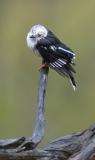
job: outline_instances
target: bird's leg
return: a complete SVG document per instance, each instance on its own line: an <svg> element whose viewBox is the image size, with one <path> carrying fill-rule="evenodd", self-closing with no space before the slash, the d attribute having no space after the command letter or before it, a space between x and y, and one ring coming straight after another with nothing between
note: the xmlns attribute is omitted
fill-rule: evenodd
<svg viewBox="0 0 95 160"><path fill-rule="evenodd" d="M42 60L42 64L39 70L41 70L43 68L48 68L49 67L47 63L46 63L44 59Z"/></svg>
<svg viewBox="0 0 95 160"><path fill-rule="evenodd" d="M39 70L41 70L43 68L48 68L49 67L47 63L43 63L45 64L42 64Z"/></svg>
<svg viewBox="0 0 95 160"><path fill-rule="evenodd" d="M39 87L38 91L37 106L36 121L36 123L35 128L33 132L32 137L26 139L26 140L22 145L17 148L17 152L19 152L25 150L33 149L40 143L44 136L45 128L45 121L44 117L45 105L45 100L46 90L47 84L48 74L49 68L47 67L43 67L42 69L41 67L40 74ZM42 64L43 66L43 63Z"/></svg>

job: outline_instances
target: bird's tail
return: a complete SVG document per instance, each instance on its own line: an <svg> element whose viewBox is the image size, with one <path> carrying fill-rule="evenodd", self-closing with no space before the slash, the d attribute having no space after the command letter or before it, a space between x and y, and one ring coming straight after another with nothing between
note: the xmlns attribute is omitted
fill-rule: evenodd
<svg viewBox="0 0 95 160"><path fill-rule="evenodd" d="M56 69L57 72L63 76L67 76L65 77L69 78L71 84L75 92L76 88L76 85L77 87L75 79L73 74L76 73L76 72L70 64L67 64L62 67Z"/></svg>
<svg viewBox="0 0 95 160"><path fill-rule="evenodd" d="M69 76L71 84L75 92L76 88L76 82L72 73L71 72Z"/></svg>

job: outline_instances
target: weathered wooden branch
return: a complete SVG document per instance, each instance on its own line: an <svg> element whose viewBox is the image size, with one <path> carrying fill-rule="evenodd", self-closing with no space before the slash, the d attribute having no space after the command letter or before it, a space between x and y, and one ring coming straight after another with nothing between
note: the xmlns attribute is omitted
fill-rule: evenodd
<svg viewBox="0 0 95 160"><path fill-rule="evenodd" d="M23 138L13 140L12 142L10 141L6 144L3 145L5 146L3 147L8 148L12 146L16 145L18 146L17 151L18 152L20 152L24 150L34 149L41 141L43 139L45 131L45 120L44 116L45 106L45 100L46 90L48 77L49 67L45 66L41 68L40 71L39 87L38 92L37 104L37 108L36 121L35 128L31 137L30 138L28 137L29 138L21 137ZM44 61L42 61L42 66L44 65Z"/></svg>
<svg viewBox="0 0 95 160"><path fill-rule="evenodd" d="M46 90L47 84L48 74L49 68L47 67L45 67L40 70L40 75L39 88L38 92L37 107L37 111L36 122L35 129L32 136L32 142L37 145L42 139L44 137L45 129L45 120L44 116L45 106L45 100Z"/></svg>
<svg viewBox="0 0 95 160"><path fill-rule="evenodd" d="M89 128L82 132L77 134L68 135L64 137L59 138L55 140L49 144L45 147L41 149L36 149L24 151L17 153L16 150L21 143L23 144L24 141L26 141L25 137L17 140L15 139L4 140L0 140L0 160L11 160L9 159L16 160L95 160L95 124ZM9 145L10 146L7 145L11 143L11 146Z"/></svg>
<svg viewBox="0 0 95 160"><path fill-rule="evenodd" d="M93 125L89 128L82 132L77 134L67 135L67 136L56 139L45 147L41 149L36 148L42 139L44 135L45 122L44 120L45 100L46 88L47 84L48 72L49 69L46 67L47 68L42 68L40 72L40 77L38 95L37 106L36 123L34 131L31 137L30 138L22 137L18 139L12 139L0 140L0 160L95 160L95 124Z"/></svg>
<svg viewBox="0 0 95 160"><path fill-rule="evenodd" d="M45 120L44 116L45 106L45 99L46 91L48 76L49 68L47 67L42 67L40 70L39 88L38 91L37 106L36 121L36 123L34 131L32 135L32 137L26 139L25 142L24 142L18 147L17 152L19 152L23 150L25 150L34 149L40 142L43 138L44 137L45 129ZM43 66L44 62L44 60L42 63Z"/></svg>

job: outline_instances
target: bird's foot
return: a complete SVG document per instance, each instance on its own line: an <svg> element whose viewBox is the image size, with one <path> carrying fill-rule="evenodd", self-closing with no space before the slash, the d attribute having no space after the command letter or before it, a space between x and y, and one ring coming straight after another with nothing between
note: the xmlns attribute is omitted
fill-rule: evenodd
<svg viewBox="0 0 95 160"><path fill-rule="evenodd" d="M44 68L48 68L49 67L47 63L43 63L39 69L40 70Z"/></svg>

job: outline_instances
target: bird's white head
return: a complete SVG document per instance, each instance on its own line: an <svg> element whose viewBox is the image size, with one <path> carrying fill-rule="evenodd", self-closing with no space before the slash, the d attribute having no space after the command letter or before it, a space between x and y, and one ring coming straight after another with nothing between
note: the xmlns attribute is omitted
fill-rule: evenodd
<svg viewBox="0 0 95 160"><path fill-rule="evenodd" d="M34 25L31 29L27 35L27 43L28 47L32 48L33 50L35 47L35 46L39 40L40 40L46 37L48 33L48 30L43 26L39 24L38 25Z"/></svg>

